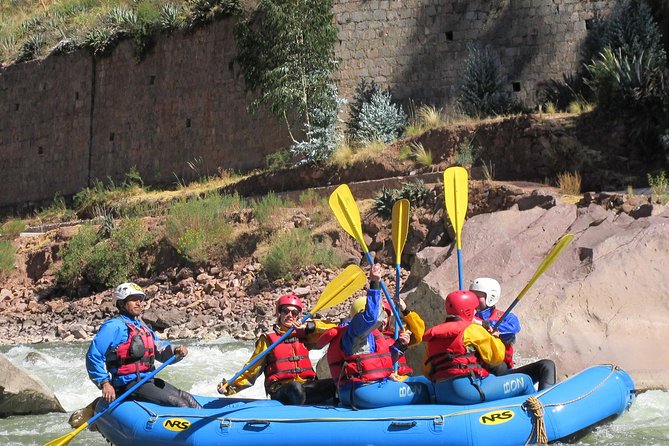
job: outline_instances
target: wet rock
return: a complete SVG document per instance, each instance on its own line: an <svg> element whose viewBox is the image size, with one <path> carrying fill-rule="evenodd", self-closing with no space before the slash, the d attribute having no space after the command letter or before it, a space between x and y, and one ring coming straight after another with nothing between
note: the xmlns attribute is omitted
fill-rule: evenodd
<svg viewBox="0 0 669 446"><path fill-rule="evenodd" d="M43 414L53 412L66 412L54 394L42 381L19 368L15 366L8 360L4 356L0 355L0 418L16 415L39 414Z"/></svg>

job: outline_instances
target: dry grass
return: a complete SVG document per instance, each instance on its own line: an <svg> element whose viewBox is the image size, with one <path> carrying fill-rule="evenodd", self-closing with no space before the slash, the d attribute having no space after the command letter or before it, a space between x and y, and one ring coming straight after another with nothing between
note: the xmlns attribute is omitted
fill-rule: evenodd
<svg viewBox="0 0 669 446"><path fill-rule="evenodd" d="M379 158L387 147L385 143L378 141L373 141L358 147L353 148L350 144L343 144L335 150L328 162L329 164L343 168L365 161L374 160Z"/></svg>
<svg viewBox="0 0 669 446"><path fill-rule="evenodd" d="M411 144L412 156L417 165L422 166L431 166L433 163L433 159L431 151L425 149L422 143L418 142L412 142Z"/></svg>
<svg viewBox="0 0 669 446"><path fill-rule="evenodd" d="M562 194L569 195L579 195L581 192L581 178L578 172L565 172L558 175L558 186Z"/></svg>

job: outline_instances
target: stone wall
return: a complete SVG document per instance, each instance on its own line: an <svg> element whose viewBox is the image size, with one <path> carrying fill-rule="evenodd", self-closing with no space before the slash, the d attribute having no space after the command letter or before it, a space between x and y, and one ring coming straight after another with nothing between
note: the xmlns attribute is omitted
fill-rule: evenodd
<svg viewBox="0 0 669 446"><path fill-rule="evenodd" d="M0 207L23 206L50 199L57 193L70 196L90 184L95 179L121 181L134 166L147 184L187 181L201 175L215 175L218 168L241 170L254 168L263 164L265 155L288 145L289 139L283 123L265 113L251 116L246 110L250 97L244 90L243 79L233 61L236 51L232 34L233 21L221 21L191 34L164 36L142 62L138 63L130 42L123 42L109 58L94 59L85 51L65 56L52 56L39 61L12 65L0 71L0 161L3 177L0 187Z"/></svg>
<svg viewBox="0 0 669 446"><path fill-rule="evenodd" d="M334 9L340 38L338 54L342 61L339 75L342 93L350 95L361 78L372 79L382 85L390 86L396 97L405 103L410 99L417 103L426 103L439 106L453 102L470 44L488 45L498 54L507 83L506 89L512 97L532 104L538 84L549 79L562 79L562 73L573 73L579 62L582 43L586 35L588 24L597 10L606 15L616 1L543 0L338 0Z"/></svg>
<svg viewBox="0 0 669 446"><path fill-rule="evenodd" d="M95 180L109 178L119 182L134 165L147 183L175 182L177 177L187 180L203 174L215 174L218 168L247 169L262 166L265 155L290 144L284 124L266 115L252 116L245 111L249 101L237 66L233 61L235 51L231 20L224 20L191 34L163 36L141 64L135 60L130 42L122 43L109 58L93 59L85 51L12 66L0 70L0 165L4 176L0 186L0 208L48 200L56 193L71 195ZM492 46L501 60L509 94L532 105L538 84L575 71L588 22L598 10L608 12L614 1L540 0L336 0L334 10L340 41L336 52L341 61L338 77L341 95L350 99L359 80L370 79L390 88L401 102L427 103L440 106L453 102L470 43Z"/></svg>

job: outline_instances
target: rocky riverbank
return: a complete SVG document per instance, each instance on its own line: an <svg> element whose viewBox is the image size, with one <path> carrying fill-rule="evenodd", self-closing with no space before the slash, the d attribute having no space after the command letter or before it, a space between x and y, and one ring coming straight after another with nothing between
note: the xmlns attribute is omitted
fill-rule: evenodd
<svg viewBox="0 0 669 446"><path fill-rule="evenodd" d="M307 309L315 305L323 289L340 272L315 266L303 268L294 280L269 282L261 272L261 264L251 262L226 271L217 267L195 270L189 268L171 269L152 279L141 279L137 282L145 288L148 296L143 319L167 339L186 338L214 339L225 335L241 339L255 339L260 332L270 329L274 319L274 306L277 296L288 293L294 293L301 297ZM74 300L66 297L58 297L40 301L39 295L17 288L0 290L0 344L11 344L61 341L66 342L90 340L99 326L116 312L111 302L111 290ZM338 321L346 315L351 300L316 316ZM388 277L389 288L395 279Z"/></svg>

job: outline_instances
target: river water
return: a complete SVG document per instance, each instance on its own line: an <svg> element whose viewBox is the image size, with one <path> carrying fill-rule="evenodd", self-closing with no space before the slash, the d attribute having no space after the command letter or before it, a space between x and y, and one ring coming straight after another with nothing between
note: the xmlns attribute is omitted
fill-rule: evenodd
<svg viewBox="0 0 669 446"><path fill-rule="evenodd" d="M0 351L14 364L29 371L44 381L56 394L64 408L69 412L85 406L101 393L88 379L85 372L84 354L89 343L59 343L0 347ZM196 394L212 396L217 395L215 388L222 377L229 377L239 370L251 354L253 346L252 342L239 342L229 337L212 341L188 341L189 355L181 362L167 367L159 375L179 387ZM669 446L669 427L665 415L669 410L669 392L651 391L640 394L630 411L612 423L599 428L580 441L578 445L599 446ZM71 429L67 423L70 414L49 414L37 416L23 416L0 419L0 444L8 446L39 445L68 433ZM107 445L99 434L85 430L75 437L70 445ZM255 386L240 393L244 397L265 398L261 378Z"/></svg>

